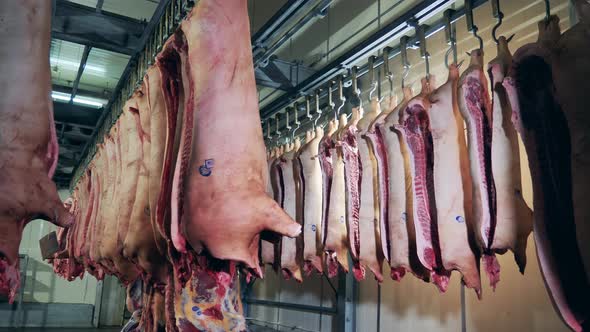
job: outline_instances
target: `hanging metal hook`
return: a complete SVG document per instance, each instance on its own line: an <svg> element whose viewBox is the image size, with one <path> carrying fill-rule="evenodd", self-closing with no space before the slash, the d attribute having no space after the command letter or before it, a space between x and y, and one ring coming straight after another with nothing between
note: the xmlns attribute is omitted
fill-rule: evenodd
<svg viewBox="0 0 590 332"><path fill-rule="evenodd" d="M299 102L295 102L293 107L294 111L294 120L293 124L297 126L292 130L292 140L294 140L296 131L300 128L300 122L298 119Z"/></svg>
<svg viewBox="0 0 590 332"><path fill-rule="evenodd" d="M392 49L391 47L385 47L382 55L383 59L384 73L389 83L389 90L390 96L393 96L393 89L394 91L393 82L393 74L390 70L389 65L389 55Z"/></svg>
<svg viewBox="0 0 590 332"><path fill-rule="evenodd" d="M279 145L280 142L279 141L281 136L281 132L279 129L279 113L278 113L274 115L276 128L275 133L275 137L276 135L275 141L276 145Z"/></svg>
<svg viewBox="0 0 590 332"><path fill-rule="evenodd" d="M343 92L343 79L342 75L340 75L337 82L338 82L338 91L339 99L341 102L336 112L336 119L338 119L338 117L342 108L344 107L346 100L346 99Z"/></svg>
<svg viewBox="0 0 590 332"><path fill-rule="evenodd" d="M457 62L457 55L456 34L456 30L455 25L452 21L452 17L454 13L454 9L448 9L444 12L445 30L445 35L447 44L451 47L446 51L445 56L445 65L448 70L449 66L449 56L452 52L453 56L453 63L456 64Z"/></svg>
<svg viewBox="0 0 590 332"><path fill-rule="evenodd" d="M310 104L310 98L308 95L306 98L306 117L310 120L312 120L313 116L311 115Z"/></svg>
<svg viewBox="0 0 590 332"><path fill-rule="evenodd" d="M322 116L322 112L320 106L320 97L321 89L317 89L315 92L315 103L317 116L314 122L314 129L317 125L317 123L321 116ZM329 93L330 97L331 100L331 93Z"/></svg>
<svg viewBox="0 0 590 332"><path fill-rule="evenodd" d="M377 81L375 78L374 63L376 59L376 56L370 56L368 60L368 75L371 87L371 89L369 93L369 102L373 101L372 100L373 93L377 90L377 85L378 87Z"/></svg>
<svg viewBox="0 0 590 332"><path fill-rule="evenodd" d="M479 49L482 50L483 48L483 39L478 34L478 27L474 24L473 15L473 0L465 0L465 14L467 25L467 30L472 33L474 37L478 39L479 43Z"/></svg>
<svg viewBox="0 0 590 332"><path fill-rule="evenodd" d="M271 138L271 129L270 118L266 120L266 126L267 132L266 137L269 142L270 142Z"/></svg>
<svg viewBox="0 0 590 332"><path fill-rule="evenodd" d="M504 16L503 12L500 9L500 4L499 0L492 0L492 7L493 17L497 19L497 23L494 26L492 30L492 37L496 44L500 43L499 42L497 35L497 30L502 24Z"/></svg>
<svg viewBox="0 0 590 332"><path fill-rule="evenodd" d="M430 78L430 64L429 59L430 55L427 50L426 43L425 31L426 27L424 25L420 25L415 28L416 32L419 42L420 54L423 59L425 60L426 77L428 81Z"/></svg>
<svg viewBox="0 0 590 332"><path fill-rule="evenodd" d="M288 142L288 135L292 128L290 124L289 117L289 112L292 107L287 107L285 111L285 115L286 123L285 128L287 132L287 144Z"/></svg>
<svg viewBox="0 0 590 332"><path fill-rule="evenodd" d="M549 22L551 15L551 11L550 0L544 0L545 8L545 21Z"/></svg>
<svg viewBox="0 0 590 332"><path fill-rule="evenodd" d="M354 65L351 69L351 76L352 90L353 94L357 100L351 100L352 104L353 102L353 107L358 106L356 107L362 108L362 104L361 93L360 89L358 87L358 67ZM355 104L358 103L358 105Z"/></svg>
<svg viewBox="0 0 590 332"><path fill-rule="evenodd" d="M409 36L403 36L400 40L400 52L402 65L404 70L403 71L402 79L401 80L401 85L403 89L405 86L405 81L409 73L411 66L408 60L407 51L407 45L409 40Z"/></svg>
<svg viewBox="0 0 590 332"><path fill-rule="evenodd" d="M335 109L335 104L333 101L333 96L332 94L335 83L334 81L330 81L328 85L328 106L329 110L334 112L335 120L339 119L338 118L338 115Z"/></svg>

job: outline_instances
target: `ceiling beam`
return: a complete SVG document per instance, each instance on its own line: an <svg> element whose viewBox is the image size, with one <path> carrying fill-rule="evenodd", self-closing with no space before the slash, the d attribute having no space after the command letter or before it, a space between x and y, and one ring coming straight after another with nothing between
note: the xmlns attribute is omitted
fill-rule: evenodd
<svg viewBox="0 0 590 332"><path fill-rule="evenodd" d="M81 95L85 97L95 98L100 99L108 99L111 93L112 89L106 89L102 92L93 91L81 89L82 88L78 87L76 95ZM70 86L63 85L52 83L52 89L53 91L65 93L70 94L73 92L73 88Z"/></svg>
<svg viewBox="0 0 590 332"><path fill-rule="evenodd" d="M61 102L53 102L54 114L54 119L58 122L75 124L93 127L95 126L102 111L101 109L86 107L80 105Z"/></svg>
<svg viewBox="0 0 590 332"><path fill-rule="evenodd" d="M72 86L72 90L69 103L72 104L76 95L81 78L82 75L86 65L91 47L87 45L84 48L83 54L80 62L77 74Z"/></svg>
<svg viewBox="0 0 590 332"><path fill-rule="evenodd" d="M97 8L88 7L64 0L56 0L55 14L52 23L52 37L67 41L129 55L133 55L143 46L140 42L146 23L132 18L103 11L97 12Z"/></svg>

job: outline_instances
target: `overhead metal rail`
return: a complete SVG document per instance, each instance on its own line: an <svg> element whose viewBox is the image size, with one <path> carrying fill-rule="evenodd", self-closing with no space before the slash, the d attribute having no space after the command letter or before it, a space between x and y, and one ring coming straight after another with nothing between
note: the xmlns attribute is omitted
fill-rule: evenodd
<svg viewBox="0 0 590 332"><path fill-rule="evenodd" d="M289 40L304 27L314 20L325 16L332 0L316 0L314 1L290 1L286 4L262 27L261 32L257 32L252 40L253 50L253 60L255 69L268 64L269 58ZM282 29L288 29L283 34ZM291 21L299 19L296 23Z"/></svg>
<svg viewBox="0 0 590 332"><path fill-rule="evenodd" d="M426 21L442 11L442 10L455 2L454 0L425 0L402 15L333 61L285 94L270 103L261 109L261 121L266 121L280 112L296 100L306 95L312 95L315 90L325 86L339 75L343 74L354 65L366 60L376 50L384 48L393 41L414 30L416 26L422 25ZM445 20L443 19L425 28L425 37L427 38L445 27ZM465 7L453 11L451 17L452 23L465 15ZM401 48L398 46L390 49L388 59L392 58L401 53ZM369 70L366 64L358 68L357 77L365 75ZM472 8L478 7L488 0L471 0ZM383 65L383 57L381 56L374 60L373 66L377 67ZM415 45L418 41L418 35L408 39L408 45ZM329 93L326 88L321 94L322 99Z"/></svg>

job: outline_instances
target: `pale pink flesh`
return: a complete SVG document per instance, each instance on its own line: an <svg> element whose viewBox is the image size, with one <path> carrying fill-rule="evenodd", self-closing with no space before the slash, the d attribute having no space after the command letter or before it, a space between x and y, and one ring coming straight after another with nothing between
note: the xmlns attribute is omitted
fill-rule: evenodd
<svg viewBox="0 0 590 332"><path fill-rule="evenodd" d="M175 190L184 189L181 202L177 205L182 208L176 217L180 224L177 233L182 232L193 249L198 252L204 249L215 258L234 260L244 263L256 273L260 273L258 258L260 233L266 229L283 235L296 236L301 233L301 226L294 222L265 192L267 174L266 158L259 113L251 52L249 24L246 0L220 1L201 0L180 26L186 37L187 56L181 58L182 66L188 75L182 79L188 96L185 108L182 154L175 175ZM181 243L175 243L180 250L184 249Z"/></svg>
<svg viewBox="0 0 590 332"><path fill-rule="evenodd" d="M386 261L390 262L390 254L391 248L390 239L389 210L389 168L386 149L384 142L382 130L382 126L376 126L373 130L368 132L365 136L369 143L375 157L377 168L377 179L378 177L377 187L379 206L379 221L381 246L382 252Z"/></svg>
<svg viewBox="0 0 590 332"><path fill-rule="evenodd" d="M506 38L500 37L498 47L498 56L488 64L488 72L493 89L492 108L492 138L491 157L493 161L492 168L494 180L497 206L496 225L493 238L489 245L492 251L502 253L508 249L512 251L522 274L526 265L526 249L527 239L532 229L532 212L525 202L522 196L520 156L517 133L511 122L512 111L505 89L502 85L512 61Z"/></svg>
<svg viewBox="0 0 590 332"><path fill-rule="evenodd" d="M296 179L298 168L295 167L296 158L295 160L296 151L290 151L284 154L284 167L281 168L284 182L284 194L283 209L291 218L296 219L297 215L297 181ZM280 264L283 275L286 279L294 278L298 282L302 282L301 261L301 249L298 243L299 239L283 237L281 241L281 251Z"/></svg>
<svg viewBox="0 0 590 332"><path fill-rule="evenodd" d="M481 285L479 271L474 251L469 240L470 236L471 210L471 181L467 149L463 127L463 119L460 115L457 104L456 88L459 76L457 67L451 64L448 81L432 93L429 97L432 106L429 111L430 127L433 141L434 163L434 187L435 191L440 250L443 267L447 270L457 270L461 273L466 286L475 290L477 294L481 297Z"/></svg>
<svg viewBox="0 0 590 332"><path fill-rule="evenodd" d="M23 228L29 220L37 216L47 219L59 226L69 226L73 221L73 217L64 207L57 194L56 186L51 180L57 164L58 149L53 119L49 62L51 3L41 0L25 2L4 1L0 3L0 15L3 19L0 23L0 36L7 47L0 53L0 68L4 78L0 83L0 143L0 160L0 235L0 258L5 272L0 272L0 293L9 292L7 285L14 285L13 290L18 288L18 282L10 271L17 263L18 248ZM27 91L27 96L23 99L23 91Z"/></svg>
<svg viewBox="0 0 590 332"><path fill-rule="evenodd" d="M322 173L320 164L319 151L319 147L320 141L324 135L324 131L321 127L317 127L315 133L310 133L309 137L315 135L313 139L306 144L300 149L298 158L301 166L301 172L303 180L303 232L304 246L303 250L304 268L304 272L308 275L314 270L319 273L323 273L322 260L322 234L323 230L322 219Z"/></svg>

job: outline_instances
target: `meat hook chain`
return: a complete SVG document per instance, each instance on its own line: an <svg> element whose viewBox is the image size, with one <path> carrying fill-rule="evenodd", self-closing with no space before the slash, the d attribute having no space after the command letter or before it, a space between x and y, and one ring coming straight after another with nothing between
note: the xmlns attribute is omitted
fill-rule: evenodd
<svg viewBox="0 0 590 332"><path fill-rule="evenodd" d="M465 14L467 25L467 30L472 33L474 37L478 39L479 43L479 49L482 50L483 48L483 41L482 37L478 35L478 29L477 25L474 24L473 13L473 1L475 0L465 0Z"/></svg>

